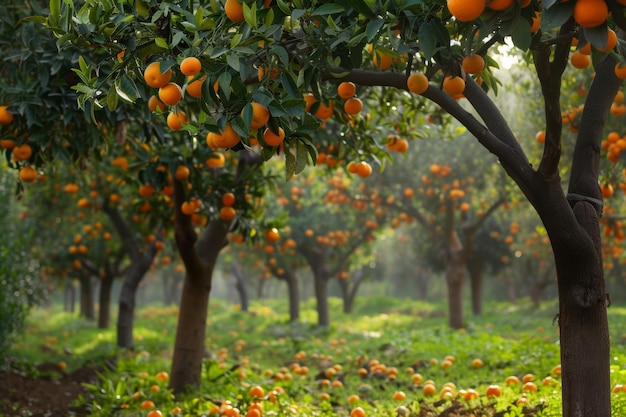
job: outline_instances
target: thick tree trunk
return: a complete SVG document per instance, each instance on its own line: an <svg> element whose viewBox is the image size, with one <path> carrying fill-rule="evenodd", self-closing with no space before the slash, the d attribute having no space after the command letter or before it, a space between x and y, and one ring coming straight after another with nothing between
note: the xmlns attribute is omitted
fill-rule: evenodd
<svg viewBox="0 0 626 417"><path fill-rule="evenodd" d="M114 278L112 275L106 275L100 282L99 301L98 324L98 328L104 329L109 327L110 323L111 311L111 294Z"/></svg>
<svg viewBox="0 0 626 417"><path fill-rule="evenodd" d="M474 259L468 263L468 270L470 277L472 312L474 316L481 316L483 311L483 276L484 264L482 260Z"/></svg>
<svg viewBox="0 0 626 417"><path fill-rule="evenodd" d="M300 300L299 295L299 289L297 277L291 273L286 273L286 278L285 280L288 288L289 308L289 315L291 323L295 323L299 321L300 312L299 303Z"/></svg>
<svg viewBox="0 0 626 417"><path fill-rule="evenodd" d="M340 278L337 280L340 291L342 299L343 307L343 314L349 314L352 310L352 300L350 296L349 285L349 280Z"/></svg>
<svg viewBox="0 0 626 417"><path fill-rule="evenodd" d="M133 346L133 334L135 306L137 290L141 281L152 263L153 256L145 255L139 259L133 262L128 270L120 291L118 308L117 331L117 343L119 347L127 348Z"/></svg>
<svg viewBox="0 0 626 417"><path fill-rule="evenodd" d="M328 281L325 277L321 277L316 275L314 278L314 288L316 300L316 306L318 317L318 327L328 327L330 324L329 310L328 297Z"/></svg>
<svg viewBox="0 0 626 417"><path fill-rule="evenodd" d="M463 296L463 288L465 269L465 265L450 261L446 269L446 277L448 293L449 326L454 329L458 329L464 327Z"/></svg>
<svg viewBox="0 0 626 417"><path fill-rule="evenodd" d="M249 309L249 302L247 290L246 285L245 273L242 266L234 261L231 269L235 278L235 288L237 292L240 302L240 307L241 311L247 312Z"/></svg>
<svg viewBox="0 0 626 417"><path fill-rule="evenodd" d="M72 313L76 312L75 311L75 306L76 294L75 287L72 280L67 279L64 292L64 311Z"/></svg>
<svg viewBox="0 0 626 417"><path fill-rule="evenodd" d="M95 320L95 312L93 292L93 282L91 276L87 276L80 278L80 315L89 320Z"/></svg>
<svg viewBox="0 0 626 417"><path fill-rule="evenodd" d="M206 323L211 286L210 282L212 270L203 271L203 276L190 277L186 275L181 297L171 373L170 388L176 393L184 392L188 388L197 388L200 384L202 362L205 356L205 345Z"/></svg>

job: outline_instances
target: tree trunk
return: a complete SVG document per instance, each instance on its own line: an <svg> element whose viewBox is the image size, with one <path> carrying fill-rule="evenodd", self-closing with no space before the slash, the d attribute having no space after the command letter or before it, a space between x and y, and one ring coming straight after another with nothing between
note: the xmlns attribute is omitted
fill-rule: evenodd
<svg viewBox="0 0 626 417"><path fill-rule="evenodd" d="M297 277L291 272L286 272L285 280L288 288L289 306L289 315L291 323L295 323L299 321L299 315L300 311L299 304L300 299L299 296L299 289Z"/></svg>
<svg viewBox="0 0 626 417"><path fill-rule="evenodd" d="M318 327L328 327L330 323L329 315L328 292L328 283L327 279L316 274L314 277L314 288L316 300L316 306L318 317Z"/></svg>
<svg viewBox="0 0 626 417"><path fill-rule="evenodd" d="M98 324L98 328L104 329L109 327L110 323L111 311L111 293L114 280L113 275L107 275L100 281L99 301Z"/></svg>
<svg viewBox="0 0 626 417"><path fill-rule="evenodd" d="M84 276L79 279L80 285L80 315L89 320L94 320L95 316L95 311L93 293L93 282L91 276Z"/></svg>
<svg viewBox="0 0 626 417"><path fill-rule="evenodd" d="M64 311L72 313L76 312L75 311L75 302L76 296L75 287L71 279L67 279L65 287L64 296Z"/></svg>
<svg viewBox="0 0 626 417"><path fill-rule="evenodd" d="M349 291L349 284L348 279L337 279L342 299L343 305L343 314L349 314L352 310L352 305L350 296Z"/></svg>
<svg viewBox="0 0 626 417"><path fill-rule="evenodd" d="M150 256L146 254L138 260L134 260L127 272L120 291L118 310L117 329L117 343L119 347L126 348L133 346L133 332L136 295L140 283L150 266L154 255Z"/></svg>
<svg viewBox="0 0 626 417"><path fill-rule="evenodd" d="M241 311L247 312L249 309L249 303L246 285L245 273L242 266L234 261L231 269L235 278L235 288L237 292L240 301L240 305Z"/></svg>
<svg viewBox="0 0 626 417"><path fill-rule="evenodd" d="M200 384L202 365L205 354L206 318L207 319L212 270L207 270L200 276L190 277L186 274L180 304L172 364L170 384L169 388L176 393L184 392L188 388L197 388Z"/></svg>
<svg viewBox="0 0 626 417"><path fill-rule="evenodd" d="M465 265L457 262L452 258L446 267L446 277L448 293L449 327L454 329L458 329L464 327L463 296L463 286L465 270Z"/></svg>
<svg viewBox="0 0 626 417"><path fill-rule="evenodd" d="M474 316L481 316L483 311L483 280L484 262L479 259L475 259L468 262L468 270L470 277L472 311Z"/></svg>

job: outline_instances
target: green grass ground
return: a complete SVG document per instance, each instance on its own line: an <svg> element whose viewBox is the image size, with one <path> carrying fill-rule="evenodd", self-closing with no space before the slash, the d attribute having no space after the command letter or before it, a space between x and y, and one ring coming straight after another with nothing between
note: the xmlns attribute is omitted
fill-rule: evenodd
<svg viewBox="0 0 626 417"><path fill-rule="evenodd" d="M233 305L216 300L211 302L206 344L211 353L205 364L201 389L176 398L168 391L164 373L169 371L177 314L176 307L148 306L138 312L135 331L136 345L133 350L121 351L115 348L115 328L102 330L54 307L34 312L29 321L28 330L13 349L13 356L25 366L44 362L65 363L70 371L89 362L100 363L106 359L117 358L117 367L102 374L102 383L91 388L91 396L82 400L90 405L93 416L150 416L151 409L142 409L141 404L148 399L165 416L209 416L212 408L229 404L245 416L253 402L249 394L250 387L258 385L264 389L263 415L348 416L358 406L369 416L442 415L447 410L458 408L459 415L521 415L560 416L560 380L555 368L559 363L558 333L553 321L557 308L556 302L547 302L538 308L527 303L487 305L482 318L467 317L467 327L452 331L446 326L445 306L414 301L370 297L356 300L354 314L343 315L339 299L331 299L331 328L321 330L316 328L313 301L303 302L301 324L287 325L286 303L274 300L253 303L250 313L239 312ZM609 311L612 345L612 385L626 384L626 306L610 306ZM529 374L534 376L537 392L523 389L523 384L509 385L505 382L511 375L520 379ZM614 393L614 416L626 415L626 390ZM502 395L489 397L485 393L490 385L499 385ZM430 379L436 392L430 396L424 388Z"/></svg>

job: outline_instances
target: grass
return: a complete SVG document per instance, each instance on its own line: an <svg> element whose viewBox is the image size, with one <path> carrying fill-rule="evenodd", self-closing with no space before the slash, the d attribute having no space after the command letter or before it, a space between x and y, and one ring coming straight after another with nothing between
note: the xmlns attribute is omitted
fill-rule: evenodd
<svg viewBox="0 0 626 417"><path fill-rule="evenodd" d="M91 387L91 398L81 400L90 405L93 416L148 416L149 410L141 410L141 403L149 399L166 416L207 416L228 401L244 415L253 402L248 393L251 386L260 385L268 394L263 399L264 415L348 416L355 407L360 407L370 416L396 416L406 412L410 415L439 415L455 405L489 415L519 416L524 410L538 416L560 416L560 379L554 369L559 363L558 333L553 321L557 307L556 302L547 302L538 308L528 303L488 305L482 318L468 317L465 329L453 330L447 328L444 305L377 297L357 299L354 314L343 315L339 299L331 299L332 325L327 329L316 329L313 301L302 303L302 322L287 325L286 303L274 300L253 303L249 313L238 311L231 305L217 300L211 301L206 344L212 354L206 361L201 389L175 398L167 389L167 382L156 376L169 370L178 309L156 305L143 308L137 313L134 349L122 351L115 347L115 328L103 330L55 308L35 311L30 320L28 330L12 351L18 363L65 362L69 371L90 362L99 363L106 359L117 358L117 368L103 374L101 384ZM626 383L626 306L611 306L609 312L612 347L612 382L614 386ZM507 386L505 379L513 374L520 379L531 373L538 388L537 392L524 392L520 385ZM626 415L626 392L614 393L614 416ZM487 387L494 384L501 387L502 396L489 398L485 395ZM428 379L437 387L435 395L426 395L422 390ZM445 384L452 385L453 400L442 398ZM461 394L473 389L480 395L467 401ZM402 391L407 397L399 401L391 399L395 391ZM472 367L474 359L482 360L482 367ZM444 363L446 356L454 359L453 364ZM360 397L354 402L347 401L355 395Z"/></svg>

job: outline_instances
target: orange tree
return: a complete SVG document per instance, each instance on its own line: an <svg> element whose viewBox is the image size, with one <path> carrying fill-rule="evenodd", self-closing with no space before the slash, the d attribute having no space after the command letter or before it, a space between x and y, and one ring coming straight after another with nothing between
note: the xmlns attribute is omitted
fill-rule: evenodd
<svg viewBox="0 0 626 417"><path fill-rule="evenodd" d="M232 139L239 135L247 145L258 130L250 133L253 117L252 98L270 106L269 133L259 138L267 158L282 140L288 160L287 177L303 168L313 148L308 133L313 121L305 106L302 92L312 92L317 101L309 109L323 119L335 114L340 121L354 119L365 100L350 100L350 106L328 94L327 86L346 80L363 87L388 87L403 95L407 89L433 102L465 126L488 151L496 155L507 174L512 178L541 217L553 246L559 287L559 314L563 375L563 415L610 415L609 344L599 222L603 204L598 179L602 133L614 96L621 86L621 52L612 29L626 27L622 3L614 0L526 1L507 0L494 5L483 0L459 1L388 2L349 0L332 3L305 1L268 3L259 1L229 2L226 9L218 2L88 2L78 10L70 3L53 0L46 22L63 43L101 45L116 53L124 51L123 64L105 77L93 77L85 65L79 72L83 102L102 106L116 96L131 101L139 98L133 87L148 61L162 61L164 72L184 56L200 57L204 73L189 80L179 74L174 82L183 86L206 75L199 99L204 112L192 123L197 132L220 131ZM543 153L539 164L534 167L487 91L497 85L490 70L498 58L493 47L509 38L517 48L528 52L529 73L538 79L543 93L546 129ZM575 66L589 60L597 73L587 92L572 156L568 188L564 192L559 171L562 144L561 81L576 39L578 52ZM377 143L372 137L365 137L350 149L364 158ZM176 85L164 89L167 103L175 103L179 94ZM395 108L382 102L379 107L393 115ZM114 82L115 88L102 87L104 79Z"/></svg>

